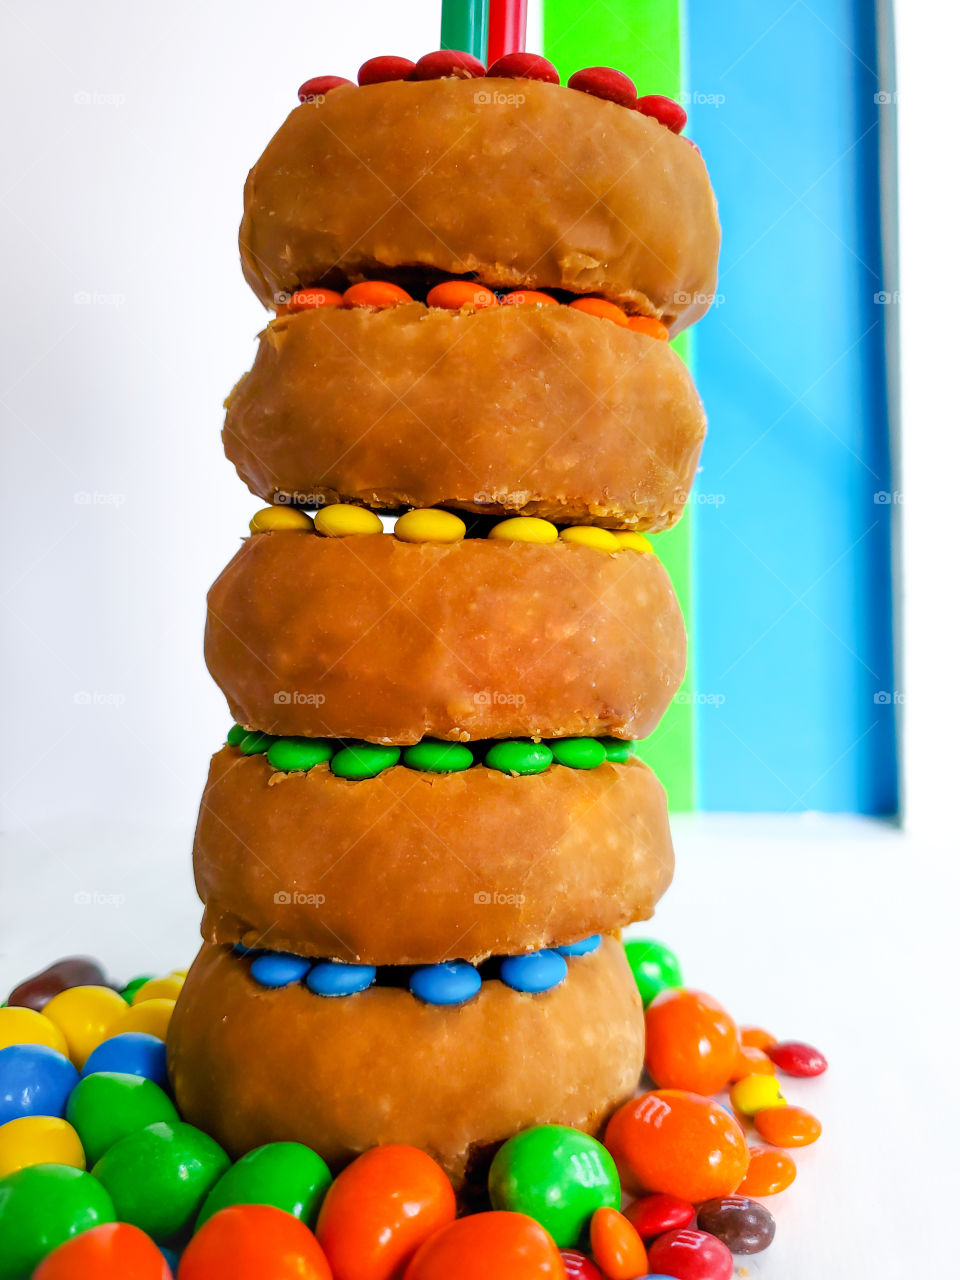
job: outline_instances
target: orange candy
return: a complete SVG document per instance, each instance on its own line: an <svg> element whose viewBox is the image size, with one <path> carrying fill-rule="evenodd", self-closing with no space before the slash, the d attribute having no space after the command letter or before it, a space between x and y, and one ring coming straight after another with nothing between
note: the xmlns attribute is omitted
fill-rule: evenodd
<svg viewBox="0 0 960 1280"><path fill-rule="evenodd" d="M104 1223L67 1240L44 1259L33 1273L33 1280L78 1280L81 1276L99 1280L129 1280L132 1276L140 1280L171 1280L171 1272L160 1250L142 1230L127 1223Z"/></svg>
<svg viewBox="0 0 960 1280"><path fill-rule="evenodd" d="M739 1055L739 1044L736 1026L728 1014L712 997L697 991L678 988L665 990L655 997L646 1010L646 1069L661 1089L683 1089L706 1095L717 1093L729 1082Z"/></svg>
<svg viewBox="0 0 960 1280"><path fill-rule="evenodd" d="M775 1075L775 1068L773 1063L762 1050L749 1046L741 1046L739 1053L730 1076L730 1083L734 1083L750 1075Z"/></svg>
<svg viewBox="0 0 960 1280"><path fill-rule="evenodd" d="M501 298L501 305L513 306L528 305L538 306L551 305L559 305L558 300L551 295L535 290L516 290L508 293Z"/></svg>
<svg viewBox="0 0 960 1280"><path fill-rule="evenodd" d="M448 1177L430 1156L415 1147L400 1145L374 1147L356 1159L335 1179L324 1200L315 1231L338 1280L394 1280L422 1243L456 1218L456 1199Z"/></svg>
<svg viewBox="0 0 960 1280"><path fill-rule="evenodd" d="M565 1280L566 1272L558 1249L546 1231L533 1219L523 1214L506 1211L489 1211L458 1219L435 1234L422 1245L403 1274L403 1280L511 1280Z"/></svg>
<svg viewBox="0 0 960 1280"><path fill-rule="evenodd" d="M343 306L354 307L389 308L412 300L411 296L401 287L386 281L365 281L349 287L343 294Z"/></svg>
<svg viewBox="0 0 960 1280"><path fill-rule="evenodd" d="M338 307L344 304L344 296L335 290L322 288L309 288L297 290L293 293L286 307L287 313L296 313L307 310L328 307Z"/></svg>
<svg viewBox="0 0 960 1280"><path fill-rule="evenodd" d="M732 1116L713 1100L688 1091L658 1090L627 1102L611 1118L603 1141L619 1165L621 1161L641 1188L649 1192L665 1193L695 1203L734 1193L748 1170L749 1155L743 1132Z"/></svg>
<svg viewBox="0 0 960 1280"><path fill-rule="evenodd" d="M621 307L603 298L589 296L576 299L569 304L572 309L578 310L594 316L612 321L618 325L625 327L628 325L628 317Z"/></svg>
<svg viewBox="0 0 960 1280"><path fill-rule="evenodd" d="M645 1246L636 1229L624 1215L610 1207L601 1207L593 1213L590 1224L590 1246L595 1261L607 1280L632 1280L647 1273L648 1265Z"/></svg>
<svg viewBox="0 0 960 1280"><path fill-rule="evenodd" d="M269 1204L230 1205L210 1217L188 1243L177 1269L178 1280L293 1280L332 1280L332 1272L321 1248L310 1229L292 1215ZM131 1271L125 1276L140 1275Z"/></svg>
<svg viewBox="0 0 960 1280"><path fill-rule="evenodd" d="M809 1111L797 1106L786 1106L761 1110L754 1115L753 1124L764 1141L778 1147L803 1147L811 1144L819 1138L822 1132L822 1126L819 1120Z"/></svg>
<svg viewBox="0 0 960 1280"><path fill-rule="evenodd" d="M451 310L479 309L497 305L497 297L495 293L479 283L460 280L449 280L436 285L426 295L427 306Z"/></svg>
<svg viewBox="0 0 960 1280"><path fill-rule="evenodd" d="M633 331L643 333L655 339L665 341L669 340L669 330L661 321L653 317L641 316L632 316L628 318L627 327Z"/></svg>
<svg viewBox="0 0 960 1280"><path fill-rule="evenodd" d="M750 1147L749 1152L749 1165L746 1175L736 1190L737 1195L749 1198L771 1195L781 1192L791 1185L796 1176L796 1165L793 1159L784 1152L770 1147Z"/></svg>
<svg viewBox="0 0 960 1280"><path fill-rule="evenodd" d="M740 1029L740 1042L743 1047L755 1048L765 1052L768 1048L777 1043L777 1038L764 1028L753 1026L745 1026Z"/></svg>

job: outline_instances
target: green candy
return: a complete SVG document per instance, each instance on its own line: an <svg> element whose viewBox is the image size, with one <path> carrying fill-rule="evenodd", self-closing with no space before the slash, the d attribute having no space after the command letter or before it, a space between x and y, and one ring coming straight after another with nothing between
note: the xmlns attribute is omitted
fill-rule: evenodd
<svg viewBox="0 0 960 1280"><path fill-rule="evenodd" d="M669 948L652 939L628 940L625 945L626 955L645 1008L661 990L683 987L683 980L678 958Z"/></svg>
<svg viewBox="0 0 960 1280"><path fill-rule="evenodd" d="M572 1247L581 1242L588 1230L591 1217L597 1209L606 1206L619 1209L621 1194L619 1175L612 1157L597 1140L575 1129L554 1125L545 1125L523 1131L508 1140L495 1155L489 1171L488 1190L493 1209L525 1213L541 1224L559 1248Z"/></svg>
<svg viewBox="0 0 960 1280"><path fill-rule="evenodd" d="M315 739L300 737L274 739L267 752L267 760L272 767L282 771L307 771L319 764L328 761L334 753L333 745L325 739Z"/></svg>
<svg viewBox="0 0 960 1280"><path fill-rule="evenodd" d="M167 1094L152 1080L130 1074L115 1072L93 1073L80 1081L71 1092L67 1104L66 1117L79 1136L89 1165L93 1165L118 1140L151 1124L178 1120L177 1111Z"/></svg>
<svg viewBox="0 0 960 1280"><path fill-rule="evenodd" d="M154 975L142 975L133 979L125 986L121 992L122 997L128 1004L132 1004L133 998L136 993L146 982L151 980Z"/></svg>
<svg viewBox="0 0 960 1280"><path fill-rule="evenodd" d="M307 1147L295 1142L275 1142L260 1147L244 1155L223 1175L210 1192L203 1204L196 1222L196 1230L215 1213L228 1206L240 1204L261 1204L274 1206L298 1218L313 1229L321 1204L332 1181L331 1172L322 1158Z"/></svg>
<svg viewBox="0 0 960 1280"><path fill-rule="evenodd" d="M598 739L604 749L607 761L614 763L624 763L632 756L632 743L628 740L623 740L607 736Z"/></svg>
<svg viewBox="0 0 960 1280"><path fill-rule="evenodd" d="M247 730L239 724L234 724L228 732L226 739L226 744L232 747L237 747L247 735Z"/></svg>
<svg viewBox="0 0 960 1280"><path fill-rule="evenodd" d="M230 1165L229 1157L214 1140L200 1130L183 1122L155 1123L128 1135L112 1145L94 1167L93 1173L113 1199L118 1219L139 1227L161 1244L171 1240L190 1225L207 1195Z"/></svg>
<svg viewBox="0 0 960 1280"><path fill-rule="evenodd" d="M243 755L247 756L264 753L268 751L274 739L271 735L255 731L246 734L239 743L239 749Z"/></svg>
<svg viewBox="0 0 960 1280"><path fill-rule="evenodd" d="M510 774L530 775L544 772L553 763L553 751L544 743L537 743L527 740L506 740L497 742L487 751L484 762L486 766Z"/></svg>
<svg viewBox="0 0 960 1280"><path fill-rule="evenodd" d="M461 743L424 740L405 749L403 753L403 764L410 768L431 773L458 772L471 768L474 763L473 754L469 747Z"/></svg>
<svg viewBox="0 0 960 1280"><path fill-rule="evenodd" d="M398 762L401 754L401 748L361 742L343 748L336 752L330 763L330 767L335 776L347 779L356 780L372 778Z"/></svg>
<svg viewBox="0 0 960 1280"><path fill-rule="evenodd" d="M549 746L556 762L562 765L578 769L593 769L606 761L607 755L603 744L595 738L579 737L551 740Z"/></svg>
<svg viewBox="0 0 960 1280"><path fill-rule="evenodd" d="M26 1280L45 1256L68 1239L101 1224L115 1222L117 1217L109 1194L91 1174L75 1168L56 1164L40 1164L24 1168L0 1180L0 1280Z"/></svg>

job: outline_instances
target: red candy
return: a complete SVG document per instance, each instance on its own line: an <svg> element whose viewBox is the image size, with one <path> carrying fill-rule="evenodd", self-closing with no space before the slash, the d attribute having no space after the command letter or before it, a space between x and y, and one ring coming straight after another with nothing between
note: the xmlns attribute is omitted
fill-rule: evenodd
<svg viewBox="0 0 960 1280"><path fill-rule="evenodd" d="M357 74L357 82L360 86L404 80L410 77L416 65L411 59L393 55L384 55L371 58L363 63Z"/></svg>
<svg viewBox="0 0 960 1280"><path fill-rule="evenodd" d="M679 1280L730 1280L733 1270L733 1257L726 1245L712 1235L692 1229L684 1229L667 1233L656 1240L649 1250L649 1262L650 1272L668 1275Z"/></svg>
<svg viewBox="0 0 960 1280"><path fill-rule="evenodd" d="M696 1215L693 1204L676 1196L660 1193L642 1197L630 1205L625 1211L626 1216L644 1240L650 1240L669 1231L677 1230L693 1225Z"/></svg>
<svg viewBox="0 0 960 1280"><path fill-rule="evenodd" d="M424 55L417 61L411 78L421 81L453 77L463 79L485 77L486 70L482 62L467 52L451 50L439 50Z"/></svg>
<svg viewBox="0 0 960 1280"><path fill-rule="evenodd" d="M636 104L636 109L641 113L655 119L674 133L681 133L687 122L687 114L683 107L676 101L663 95L652 94L640 97Z"/></svg>
<svg viewBox="0 0 960 1280"><path fill-rule="evenodd" d="M487 70L487 76L493 78L522 78L555 84L559 85L559 75L555 67L545 58L536 54L525 52L514 52L506 54L495 61Z"/></svg>
<svg viewBox="0 0 960 1280"><path fill-rule="evenodd" d="M634 107L637 100L636 87L631 79L623 73L608 67L589 67L574 73L568 81L568 87L600 98L609 100L626 107Z"/></svg>
<svg viewBox="0 0 960 1280"><path fill-rule="evenodd" d="M560 1256L564 1266L567 1280L603 1280L602 1274L590 1259L575 1249L564 1249L560 1251Z"/></svg>
<svg viewBox="0 0 960 1280"><path fill-rule="evenodd" d="M301 85L298 91L298 96L301 103L323 97L334 89L344 85L353 85L352 81L342 77L327 75L312 78Z"/></svg>
<svg viewBox="0 0 960 1280"><path fill-rule="evenodd" d="M178 1280L293 1280L332 1280L332 1273L322 1250L309 1228L294 1216L270 1205L230 1205L209 1218L187 1245L177 1271ZM139 1277L140 1272L128 1272L126 1278Z"/></svg>
<svg viewBox="0 0 960 1280"><path fill-rule="evenodd" d="M171 1280L171 1272L158 1248L141 1229L125 1223L104 1223L67 1240L45 1258L33 1274L33 1280L78 1280L83 1277L99 1280Z"/></svg>
<svg viewBox="0 0 960 1280"><path fill-rule="evenodd" d="M334 1181L323 1202L315 1232L338 1280L394 1280L425 1241L454 1220L457 1206L451 1184L440 1166L426 1153L409 1145L388 1145L372 1148L352 1162Z"/></svg>
<svg viewBox="0 0 960 1280"><path fill-rule="evenodd" d="M765 1050L766 1054L781 1071L788 1075L799 1077L811 1077L819 1075L826 1071L828 1064L823 1054L808 1044L788 1041L774 1043Z"/></svg>

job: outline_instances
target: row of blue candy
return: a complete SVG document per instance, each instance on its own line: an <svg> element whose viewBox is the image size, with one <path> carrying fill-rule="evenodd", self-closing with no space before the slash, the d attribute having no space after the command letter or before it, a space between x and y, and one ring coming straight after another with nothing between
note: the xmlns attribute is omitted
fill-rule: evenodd
<svg viewBox="0 0 960 1280"><path fill-rule="evenodd" d="M279 952L252 952L237 946L239 954L254 954L250 974L263 987L280 988L302 981L316 995L331 997L354 995L370 987L376 980L377 966L331 961L314 961L291 953ZM499 976L501 981L514 990L526 993L540 993L559 985L567 974L567 957L585 955L597 950L601 941L600 935L593 935L576 943L505 958L500 963ZM452 1005L465 1002L478 993L482 981L478 967L463 961L450 961L416 968L409 979L409 991L423 1002L436 1005Z"/></svg>

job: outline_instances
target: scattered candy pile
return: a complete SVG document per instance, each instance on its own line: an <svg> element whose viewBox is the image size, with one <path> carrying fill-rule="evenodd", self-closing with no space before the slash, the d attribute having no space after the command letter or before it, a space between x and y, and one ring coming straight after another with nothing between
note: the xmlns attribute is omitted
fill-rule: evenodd
<svg viewBox="0 0 960 1280"><path fill-rule="evenodd" d="M367 280L352 285L342 292L326 287L301 288L277 301L277 314L282 315L329 308L384 310L415 301L412 295L395 283L379 280ZM560 300L548 292L536 290L514 290L500 294L473 280L451 279L436 284L426 293L425 302L428 307L467 313L501 305L542 307L560 305ZM599 296L588 295L574 298L568 302L570 308L663 341L669 338L668 328L655 317L628 314L622 307Z"/></svg>
<svg viewBox="0 0 960 1280"><path fill-rule="evenodd" d="M627 955L647 1011L647 1071L654 1087L622 1106L609 1121L603 1143L577 1130L548 1124L520 1132L499 1147L488 1172L489 1208L458 1218L456 1196L446 1175L425 1152L406 1146L383 1146L362 1154L334 1179L322 1158L296 1142L275 1142L233 1161L211 1137L181 1120L169 1094L163 1038L184 974L136 979L118 993L94 963L76 958L61 961L17 987L0 1010L0 1280L272 1280L556 1280L730 1280L734 1254L751 1255L769 1247L776 1228L769 1209L754 1199L783 1192L797 1174L788 1149L815 1142L821 1131L815 1116L786 1102L776 1075L819 1076L828 1065L818 1050L736 1024L713 998L683 987L677 957L660 943L628 941ZM763 1143L747 1145L751 1125ZM729 1106L711 1096L729 1091Z"/></svg>
<svg viewBox="0 0 960 1280"><path fill-rule="evenodd" d="M523 79L559 85L559 73L547 59L539 55L523 52L510 53L497 60L487 69L481 61L467 52L452 50L437 50L424 55L417 61L391 55L378 56L368 60L360 67L354 87L397 81L424 81L447 78L466 79L484 78ZM589 67L576 72L568 79L568 87L640 112L657 120L673 132L680 133L687 123L686 113L679 103L661 95L639 96L634 82L622 72L608 67ZM337 88L355 83L343 77L327 75L312 78L303 84L298 92L300 102L322 102L327 95Z"/></svg>

